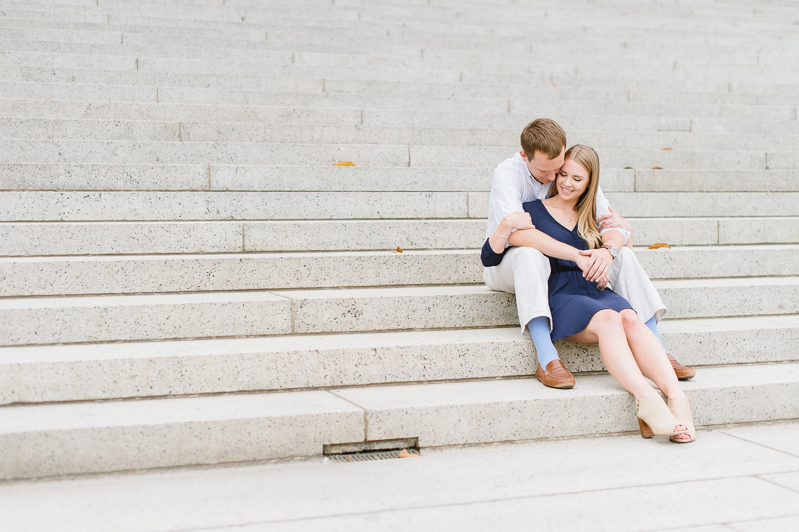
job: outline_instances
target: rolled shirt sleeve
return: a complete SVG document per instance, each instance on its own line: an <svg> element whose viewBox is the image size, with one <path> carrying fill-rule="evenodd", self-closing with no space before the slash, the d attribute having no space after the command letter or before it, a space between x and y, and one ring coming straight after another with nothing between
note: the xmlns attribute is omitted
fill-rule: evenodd
<svg viewBox="0 0 799 532"><path fill-rule="evenodd" d="M487 238L481 250L481 261L484 267L492 267L496 266L500 264L505 254L508 250L510 246L506 246L505 250L501 253L494 252L489 243Z"/></svg>

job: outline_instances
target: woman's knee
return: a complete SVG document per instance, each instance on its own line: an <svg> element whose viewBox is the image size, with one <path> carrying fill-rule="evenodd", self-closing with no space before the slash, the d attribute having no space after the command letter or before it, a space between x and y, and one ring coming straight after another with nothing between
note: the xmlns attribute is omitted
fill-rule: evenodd
<svg viewBox="0 0 799 532"><path fill-rule="evenodd" d="M625 331L631 332L637 330L643 324L635 311L630 309L624 309L619 314Z"/></svg>
<svg viewBox="0 0 799 532"><path fill-rule="evenodd" d="M598 326L604 329L622 329L623 327L622 319L619 313L610 309L606 309L596 313L592 321L596 322Z"/></svg>

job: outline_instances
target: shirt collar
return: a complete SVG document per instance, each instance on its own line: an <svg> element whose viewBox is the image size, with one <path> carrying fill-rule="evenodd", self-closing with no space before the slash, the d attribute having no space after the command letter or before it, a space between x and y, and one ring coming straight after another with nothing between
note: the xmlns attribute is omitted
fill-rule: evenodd
<svg viewBox="0 0 799 532"><path fill-rule="evenodd" d="M535 187L540 190L541 188L546 186L546 184L543 184L536 180L529 170L525 164L525 169L527 172L530 180L534 187Z"/></svg>

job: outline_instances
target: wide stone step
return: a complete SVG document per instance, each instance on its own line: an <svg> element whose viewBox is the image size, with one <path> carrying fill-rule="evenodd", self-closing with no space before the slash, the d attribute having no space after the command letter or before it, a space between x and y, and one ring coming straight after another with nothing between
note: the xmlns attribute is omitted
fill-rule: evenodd
<svg viewBox="0 0 799 532"><path fill-rule="evenodd" d="M389 191L490 191L493 168L473 168L349 167L319 167L240 165L111 165L95 164L73 165L51 164L0 164L0 190L97 190L202 190L235 191L325 191L330 192ZM634 191L634 171L620 169L604 169L602 175L603 191ZM763 179L768 183L775 180Z"/></svg>
<svg viewBox="0 0 799 532"><path fill-rule="evenodd" d="M794 157L794 152L734 151L697 151L627 150L618 148L598 150L602 165L614 168L655 169L663 168L671 170L695 169L707 167L718 170L763 170L767 169L788 170L795 166L795 161L799 160L799 154ZM508 157L506 148L493 147L429 146L410 146L410 166L449 166L456 164L466 167L488 167ZM32 144L37 141L27 141ZM1 146L6 142L0 142Z"/></svg>
<svg viewBox="0 0 799 532"><path fill-rule="evenodd" d="M0 297L161 293L179 293L220 291L462 284L483 284L483 271L476 249L414 251L405 246L404 251L268 253L103 257L0 258ZM636 255L651 279L686 279L785 276L799 276L799 246L758 245L752 246L677 247L658 250L636 248ZM451 227L448 233L454 238L463 231ZM475 224L475 232L482 234L482 226Z"/></svg>
<svg viewBox="0 0 799 532"><path fill-rule="evenodd" d="M424 249L446 249L481 248L485 238L485 221L481 219L464 220L368 220L285 222L184 222L0 223L0 256L114 255L121 254L230 253L273 251L350 251L412 249L419 245ZM628 218L634 227L634 244L667 243L671 245L799 244L799 217L742 218ZM306 235L301 240L295 237L300 233ZM277 237L287 238L284 242L276 241Z"/></svg>
<svg viewBox="0 0 799 532"><path fill-rule="evenodd" d="M468 192L312 192L221 192L0 192L0 218L5 221L132 221L139 220L162 221L222 220L354 219L374 219L469 218Z"/></svg>
<svg viewBox="0 0 799 532"><path fill-rule="evenodd" d="M218 121L230 120L243 121L261 121L276 124L298 124L313 125L322 124L359 125L362 119L362 111L358 108L300 108L280 106L222 106L216 105L120 102L77 101L50 100L0 99L0 116L15 118L58 119L74 119L166 121L170 120L183 121L201 120ZM641 127L649 127L654 130L660 124L666 124L666 121L640 119ZM690 120L683 120L674 124L687 131L690 127ZM523 122L523 117L515 116L518 121ZM109 85L95 85L100 89ZM40 82L31 82L32 85L40 85Z"/></svg>
<svg viewBox="0 0 799 532"><path fill-rule="evenodd" d="M244 49L224 49L158 45L154 46L85 44L58 42L35 42L0 39L0 49L7 51L58 54L78 54L144 58L183 59L218 61L233 57L238 61L259 61L270 64L305 64L329 57L340 66L349 68L372 67L377 64L384 68L427 68L447 70L462 64L471 65L476 61L488 64L506 61L507 52L483 53L470 50L461 52L439 51L421 48L371 48L365 55L363 45L344 52L337 50L329 50L327 45L316 45L317 50L305 51L309 46L300 46L287 51L271 49L266 41L262 41L263 46L256 48L250 46ZM564 90L559 88L531 89L525 95L521 85L517 85L506 95L521 97L558 97L570 99L605 100L621 100L656 103L696 103L758 105L789 104L789 98L763 94L719 92L707 92L635 91L627 89L602 89ZM464 88L462 84L429 84L419 85L401 83L385 86L394 93L425 94L431 96L442 96L460 92ZM369 89L378 90L378 86L356 81L341 83L331 80L325 89L334 92L365 92ZM604 54L600 52L591 56L594 62L612 64L618 61L618 50L613 50ZM675 61L683 67L696 68L695 64L706 65L708 60L681 57ZM474 94L489 95L499 87L485 84L471 86L479 91ZM643 60L651 54L624 54L627 61ZM745 68L749 65L757 65L754 54L748 61L739 60L735 66ZM530 63L538 58L527 50ZM781 58L786 65L791 59ZM468 71L477 68L469 66Z"/></svg>
<svg viewBox="0 0 799 532"><path fill-rule="evenodd" d="M249 122L184 121L106 120L76 120L0 118L1 136L6 139L41 139L214 142L245 142L314 144L388 144L482 146L511 146L518 144L519 128L499 128L396 127L384 126L352 125L347 126L333 125L268 124ZM653 132L617 132L569 130L569 144L585 144L598 149L623 147L627 149L661 149L685 151L738 149L748 151L764 150L788 152L799 151L799 135L746 135L703 134L671 131Z"/></svg>
<svg viewBox="0 0 799 532"><path fill-rule="evenodd" d="M531 119L529 114L517 115L504 112L500 114L460 113L438 113L426 111L361 108L357 105L353 108L221 105L174 103L155 103L79 101L8 99L0 99L0 116L12 118L89 120L200 121L213 121L262 122L274 124L321 125L325 124L409 127L488 128L501 128L521 130ZM662 117L603 115L598 117L595 112L590 115L559 115L558 121L567 130L640 131L691 131L692 119L685 117ZM773 134L796 134L796 121L759 121L707 119L708 127L735 122L735 128L756 128L758 124L773 124ZM98 85L98 94L106 89L108 85Z"/></svg>
<svg viewBox="0 0 799 532"><path fill-rule="evenodd" d="M792 119L753 119L726 117L715 117L643 116L603 115L605 105L600 105L580 116L571 116L570 111L564 109L550 116L557 116L559 122L566 131L593 129L605 131L671 131L707 133L753 135L758 134L788 134L793 135L799 133L799 122ZM363 125L392 125L398 127L494 127L522 129L533 116L548 116L543 113L497 114L427 112L418 112L403 110L367 109L363 109Z"/></svg>
<svg viewBox="0 0 799 532"><path fill-rule="evenodd" d="M425 447L626 432L636 430L635 400L607 375L580 376L576 388L567 392L549 389L530 379L519 379L366 387L317 391L47 405L7 406L0 409L0 442L7 451L0 456L2 478L11 479L261 460L323 454L323 445L394 439L418 438L418 445ZM799 363L704 368L700 376L682 386L691 399L695 423L700 426L796 418L799 406ZM736 395L736 407L731 408L727 397ZM566 417L564 412L580 412Z"/></svg>
<svg viewBox="0 0 799 532"><path fill-rule="evenodd" d="M705 46L700 49L687 45L672 45L666 50L652 43L638 42L612 42L589 38L566 44L553 44L512 42L499 43L489 40L465 42L432 38L400 39L362 37L356 41L336 40L334 34L325 42L317 42L308 38L307 32L300 28L292 37L283 29L274 30L272 26L261 34L257 41L248 31L239 39L198 39L190 33L182 36L119 31L67 31L48 28L15 28L4 31L3 47L10 50L58 53L87 53L107 55L128 55L166 57L202 57L213 59L224 53L246 57L248 50L254 58L265 52L295 52L349 54L355 56L389 56L397 58L455 61L507 62L508 53L513 53L526 62L537 62L543 55L555 62L580 61L580 56L574 56L591 43L593 60L603 63L622 56L628 61L649 59L655 51L660 52L660 58L678 60L681 67L703 65L723 55L726 64L755 65L789 64L796 57L787 50L775 46L765 47L758 53L732 46Z"/></svg>
<svg viewBox="0 0 799 532"><path fill-rule="evenodd" d="M213 31L215 35L229 35L239 33L268 24L272 29L295 30L294 38L299 38L297 29L311 35L314 31L323 34L349 31L352 35L378 37L391 35L399 37L442 35L451 40L477 39L497 41L493 25L507 22L502 17L489 26L485 18L491 11L482 10L485 16L470 20L469 15L460 16L460 11L451 10L447 15L451 20L443 21L440 13L432 15L425 11L418 12L416 17L408 17L408 7L404 6L397 14L374 18L367 9L359 21L357 11L335 11L318 17L297 15L296 10L283 15L273 13L249 14L247 20L201 20L139 16L123 14L75 13L74 18L58 13L13 9L5 10L6 17L15 17L15 27L49 27L82 30L95 30L104 25L108 30L146 28L151 32L167 33L175 29ZM624 21L624 36L637 42L637 37L652 43L704 44L709 41L707 34L712 32L714 44L740 44L740 30L733 31L727 22L720 21L718 11L708 11L705 17L696 17L698 27L692 27L686 16L668 17L672 13L664 14L667 21L652 22L652 13L633 16L628 11L613 18L614 27ZM608 42L609 38L624 42L619 36L619 27L612 30L599 30L599 34L592 38L574 34L578 42ZM525 29L507 25L502 37L512 42L529 36ZM749 27L774 30L783 20L776 18L765 23L748 23ZM597 25L596 13L583 23ZM400 28L395 24L398 15L406 19ZM386 35L386 27L391 27L393 32ZM20 24L19 20L32 23L25 25ZM567 21L573 23L575 14ZM540 16L538 11L529 16ZM552 20L558 18L552 13Z"/></svg>
<svg viewBox="0 0 799 532"><path fill-rule="evenodd" d="M273 337L265 338L58 346L8 347L0 349L0 404L53 402L316 388L534 375L536 364L534 343L520 336L518 327L495 329L466 329L455 331L435 331ZM792 347L799 338L798 316L776 316L663 321L659 328L664 345L684 364L699 368L703 366L798 361L799 353ZM596 345L581 345L563 340L555 343L562 360L573 373L605 371ZM704 368L696 380L703 378Z"/></svg>
<svg viewBox="0 0 799 532"><path fill-rule="evenodd" d="M450 76L414 83L397 76L389 80L371 79L366 72L359 71L356 78L345 75L353 70L322 71L314 69L286 73L266 73L259 70L235 75L208 74L185 72L151 71L113 71L81 68L20 66L0 65L0 69L6 81L33 81L43 83L68 83L122 85L140 85L247 90L251 91L268 90L271 85L279 86L294 78L298 84L304 78L309 81L307 86L315 92L324 91L328 84L346 91L346 87L352 87L351 92L362 92L370 87L383 87L390 92L417 85L421 88L430 87L432 91L443 83L469 91L479 91L479 85L495 86L500 93L510 95L526 87L530 90L544 90L556 95L561 87L564 91L613 90L622 91L624 101L628 91L654 92L671 91L676 93L755 94L769 94L779 99L794 94L796 83L785 82L776 85L748 82L672 80L619 79L608 77L589 77L570 74L526 75L519 73L515 76L487 76L469 71L461 72L460 78L453 81ZM315 85L308 80L315 80Z"/></svg>
<svg viewBox="0 0 799 532"><path fill-rule="evenodd" d="M213 38L202 39L198 30L189 28L173 28L171 34L158 27L136 27L125 33L123 40L110 37L126 30L112 24L108 31L73 30L69 31L54 29L50 21L30 21L27 28L15 28L15 33L7 33L8 38L31 41L48 41L99 44L163 45L205 48L276 48L286 44L298 51L318 51L313 45L325 45L329 51L362 53L382 53L383 48L413 52L418 58L420 46L428 52L444 54L431 57L449 58L451 54L468 52L510 52L516 54L544 53L548 55L578 51L589 42L594 52L619 53L623 50L626 55L655 52L677 58L724 57L726 61L749 62L784 62L788 51L781 47L779 41L761 42L759 55L739 42L718 38L704 42L701 48L694 42L680 42L668 37L669 46L665 50L658 33L638 34L636 27L628 28L622 42L617 33L595 26L591 34L576 35L567 42L526 42L513 39L500 41L490 36L473 35L461 38L452 35L416 32L393 28L380 34L377 28L329 28L278 25L270 24L266 33L248 27L238 30L216 30ZM408 17L412 6L402 5L402 17ZM353 44L352 34L358 32L357 45ZM95 34L109 34L108 38L100 38ZM359 12L369 7L361 5ZM330 6L322 4L319 8Z"/></svg>
<svg viewBox="0 0 799 532"><path fill-rule="evenodd" d="M408 17L409 12L415 15L404 22L404 31L467 36L494 36L492 25L503 20L503 10L498 10L496 14L481 9L482 16L475 16L473 7L462 12L457 9L426 11L418 7L398 6L393 9L381 5L385 11L373 11L364 5L358 10L326 4L314 6L313 15L301 16L294 8L271 8L267 11L247 9L243 11L224 10L225 16L220 17L218 13L195 16L196 8L184 13L164 12L161 3L149 10L133 9L96 9L47 11L26 4L5 9L6 16L33 20L35 27L50 24L54 26L77 29L90 28L98 23L174 28L234 29L252 27L266 23L278 26L303 27L308 31L316 27L322 33L336 28L349 29L361 33L396 21L397 16ZM706 35L695 35L700 28L717 34L721 37L736 35L716 10L695 13L705 15L713 12L714 20L697 17L696 27L683 13L663 12L664 21L653 22L652 13L637 13L627 10L620 10L624 17L613 19L632 34L647 35L650 40L664 40L668 37L686 36L698 41ZM607 14L593 12L572 16L582 20L596 22L597 15L606 20ZM512 40L525 35L523 29L509 26L506 39ZM775 12L774 20L768 19L772 24L785 23ZM658 37L652 37L654 28L661 30ZM601 35L615 33L604 28ZM748 22L748 26L758 26L759 22ZM553 11L552 20L561 18ZM247 21L242 20L241 14L247 14ZM736 20L735 14L730 11L730 18ZM459 23L452 28L454 21Z"/></svg>
<svg viewBox="0 0 799 532"><path fill-rule="evenodd" d="M184 191L191 190L276 192L281 191L377 192L408 191L428 192L437 191L489 191L494 168L398 167L308 167L252 165L223 165L55 164L0 164L0 190L59 191L91 190L96 191ZM604 192L791 192L799 190L799 174L791 170L742 171L738 170L634 170L602 167L601 185Z"/></svg>
<svg viewBox="0 0 799 532"><path fill-rule="evenodd" d="M207 164L211 163L232 164L295 164L328 166L343 161L353 161L357 164L371 166L409 166L409 146L367 145L313 145L245 143L132 142L128 141L62 141L16 140L0 140L0 148L6 156L5 163L30 163L131 164ZM759 154L760 159L766 154Z"/></svg>
<svg viewBox="0 0 799 532"><path fill-rule="evenodd" d="M387 30L384 24L370 24L339 21L330 24L329 19L315 21L304 18L295 18L289 21L281 21L272 16L269 21L272 38L320 42L340 42L344 39L374 38L399 39L415 42L418 38L427 39L440 34L442 39L463 46L486 43L497 43L492 28L471 26L467 31L457 25L442 26L426 24L416 26L405 22L404 27L399 28L391 21L392 30ZM36 12L11 13L6 11L7 15L26 18L7 19L7 25L14 27L42 27L91 31L104 30L124 32L132 31L166 35L173 35L179 32L187 36L199 37L206 35L210 38L243 38L259 40L264 38L263 24L229 23L209 23L205 22L176 24L162 19L135 19L114 17L101 23L60 21L56 16L44 21ZM639 38L632 35L635 30L646 32L646 28L638 27L645 21L632 21L632 26L625 30L625 40L617 39L618 45L629 44L633 47L643 41L651 45L661 44L661 52L665 44L692 45L700 49L708 44L708 21L704 21L701 31L669 31L659 26L657 32L642 33ZM714 45L730 46L743 52L751 50L740 46L740 29L734 33L715 32L712 41ZM617 36L607 33L591 39L582 39L583 43L606 45ZM517 40L509 35L502 35L506 42ZM680 20L680 26L684 26L686 20ZM773 25L763 27L773 31ZM712 66L717 66L722 62L718 61Z"/></svg>
<svg viewBox="0 0 799 532"><path fill-rule="evenodd" d="M249 164L292 165L300 162L312 166L328 166L341 161L350 161L364 166L468 167L491 168L514 153L506 147L485 147L354 144L299 144L115 141L65 140L44 141L38 140L0 139L0 148L6 155L5 163L57 164L158 164ZM601 149L599 154L604 167L648 169L658 167L669 169L683 169L710 168L721 170L738 170L791 169L799 158L799 152L734 151L665 151L661 149L639 150L616 149Z"/></svg>
<svg viewBox="0 0 799 532"><path fill-rule="evenodd" d="M149 18L201 21L217 20L235 22L243 21L242 16L246 16L247 20L260 21L285 18L292 19L297 18L297 12L290 4L265 6L256 4L232 5L211 4L183 6L153 2L128 4L113 3L98 6L101 13L114 15L141 16L146 13ZM313 16L346 20L392 20L399 15L411 16L412 20L437 21L454 21L464 19L470 23L485 22L495 22L502 12L487 13L483 16L476 15L484 4L465 3L458 6L469 8L462 13L454 9L455 5L447 5L448 10L439 5L437 10L430 12L419 6L410 6L398 3L380 3L381 10L367 5L341 5L318 2L304 3L314 7ZM70 15L76 15L86 11L83 7L56 5L58 12ZM26 8L32 10L37 10L36 4L24 4L17 2L6 2L5 7L12 9ZM679 13L669 10L655 11L668 19L677 17ZM629 16L634 18L637 14L634 10L623 10ZM780 21L774 13L770 13L776 23ZM554 18L560 18L557 13L553 13ZM272 18L263 18L270 14ZM526 11L531 14L535 11Z"/></svg>
<svg viewBox="0 0 799 532"><path fill-rule="evenodd" d="M513 53L533 62L544 56L561 63L571 55L572 61L581 61L581 56L573 56L590 44L593 58L601 62L620 55L629 60L649 59L656 52L661 57L680 61L681 66L703 64L715 59L717 64L788 64L794 57L789 50L765 43L758 53L741 46L708 44L700 48L687 44L673 43L666 49L656 43L628 33L623 42L611 33L606 35L583 35L566 43L498 42L489 38L466 39L448 39L443 35L391 38L390 31L377 38L361 34L355 44L340 37L338 28L328 28L324 33L327 41L322 42L305 27L288 28L271 25L260 35L253 35L251 29L240 34L232 32L225 38L200 39L192 32L178 27L175 35L164 35L155 28L139 28L126 32L117 28L112 31L69 31L39 27L9 29L4 32L5 46L13 45L18 50L81 53L157 55L169 51L177 56L184 53L213 53L223 51L232 54L241 53L245 50L258 51L266 50L367 55L391 55L395 57L422 58L455 61L480 59L485 62L507 62L507 53ZM408 16L406 5L403 15ZM720 55L725 61L719 62Z"/></svg>
<svg viewBox="0 0 799 532"><path fill-rule="evenodd" d="M634 172L634 190L640 192L711 192L756 191L791 192L799 190L799 173L794 169L757 171L719 171L692 169L688 170L651 170L641 169ZM616 191L606 186L607 171L603 168L601 174L601 181L603 190Z"/></svg>
<svg viewBox="0 0 799 532"><path fill-rule="evenodd" d="M502 128L520 131L530 120L531 114L483 114L471 112L454 113L408 110L364 108L354 101L355 108L297 107L254 105L222 105L175 103L114 102L116 88L120 89L121 98L127 98L125 86L62 84L71 91L80 90L90 101L46 100L54 94L47 88L39 100L11 99L0 99L0 116L12 118L79 120L126 120L195 122L199 121L220 122L233 120L239 122L263 122L273 124L322 125L326 124L379 127L454 128ZM596 108L588 115L575 116L558 113L558 121L566 131L590 130L605 131L689 132L707 134L738 134L746 138L756 135L799 135L799 122L792 120L767 120L724 118L691 118L685 117L597 115L601 108ZM134 87L134 98L156 101L159 89ZM31 95L45 84L31 81ZM310 81L321 84L321 80Z"/></svg>
<svg viewBox="0 0 799 532"><path fill-rule="evenodd" d="M114 191L97 192L89 191L0 191L0 220L11 222L75 221L192 221L233 220L439 219L466 218L488 219L489 192L263 192L192 191L188 192ZM606 196L615 210L630 218L655 217L721 217L733 213L741 217L780 216L799 216L799 192L766 193L762 192L706 192L702 193L646 192L608 192Z"/></svg>
<svg viewBox="0 0 799 532"><path fill-rule="evenodd" d="M441 286L437 287L377 288L318 290L225 292L185 294L2 299L0 305L0 345L17 345L221 337L423 329L511 326L518 323L514 295L491 291L484 286ZM683 280L654 281L668 309L670 318L694 318L789 314L799 312L799 277Z"/></svg>
<svg viewBox="0 0 799 532"><path fill-rule="evenodd" d="M748 105L649 103L620 101L602 102L587 100L530 99L518 97L503 97L498 92L491 97L452 96L448 98L438 98L419 95L395 96L347 93L327 93L317 94L264 92L227 89L209 89L189 87L166 87L158 89L158 102L177 103L243 105L281 105L299 107L348 107L408 110L423 110L431 112L474 112L477 108L483 113L510 113L530 116L595 115L599 112L612 115L702 118L721 118L785 120L793 120L795 107L788 104ZM297 76L306 77L318 72L314 71L296 72ZM386 75L374 76L365 79L380 79ZM353 70L347 74L359 74ZM402 77L413 77L411 73Z"/></svg>
<svg viewBox="0 0 799 532"><path fill-rule="evenodd" d="M319 288L461 284L482 284L483 269L476 250L438 251L298 253L267 253L107 257L63 257L34 259L0 259L0 297L60 295L124 294Z"/></svg>

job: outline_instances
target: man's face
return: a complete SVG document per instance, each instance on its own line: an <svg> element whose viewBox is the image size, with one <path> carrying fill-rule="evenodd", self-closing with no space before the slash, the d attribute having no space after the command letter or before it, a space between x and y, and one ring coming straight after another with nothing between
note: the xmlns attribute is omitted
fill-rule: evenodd
<svg viewBox="0 0 799 532"><path fill-rule="evenodd" d="M532 159L528 159L524 151L521 151L521 156L533 178L540 183L547 184L554 181L564 163L565 147L556 159L549 159L547 155L537 150Z"/></svg>

